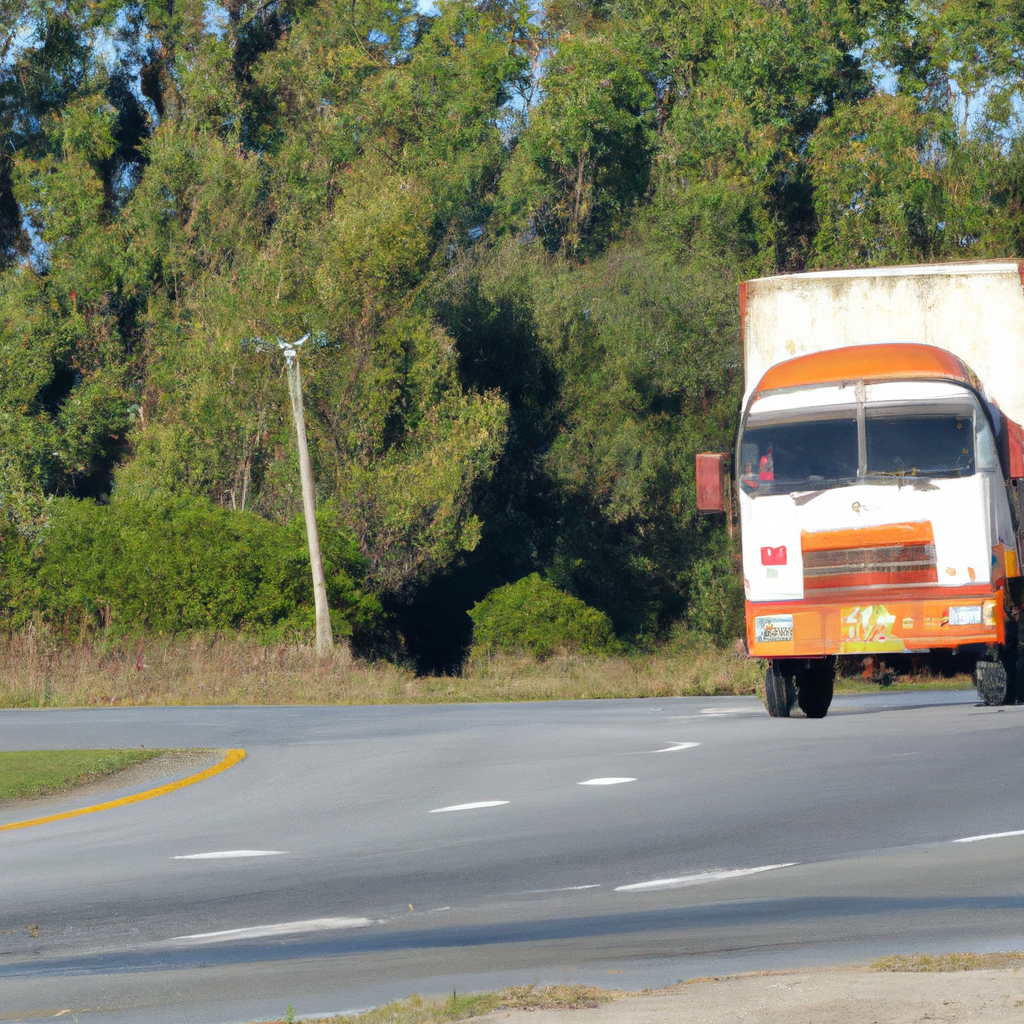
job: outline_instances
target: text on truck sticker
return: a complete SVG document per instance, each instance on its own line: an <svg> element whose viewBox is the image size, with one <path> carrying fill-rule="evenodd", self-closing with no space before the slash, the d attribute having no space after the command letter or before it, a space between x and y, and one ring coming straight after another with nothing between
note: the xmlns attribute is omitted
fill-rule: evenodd
<svg viewBox="0 0 1024 1024"><path fill-rule="evenodd" d="M783 615L755 616L755 643L765 643L789 641L793 641L793 617L790 613Z"/></svg>

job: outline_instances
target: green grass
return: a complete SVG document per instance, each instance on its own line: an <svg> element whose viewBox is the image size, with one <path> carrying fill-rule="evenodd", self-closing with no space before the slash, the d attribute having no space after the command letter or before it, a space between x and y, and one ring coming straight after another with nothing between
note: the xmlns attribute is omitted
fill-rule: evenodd
<svg viewBox="0 0 1024 1024"><path fill-rule="evenodd" d="M107 750L64 750L0 752L0 802L60 793L159 755L163 750L129 749Z"/></svg>
<svg viewBox="0 0 1024 1024"><path fill-rule="evenodd" d="M592 1008L611 1001L621 994L579 984L560 984L540 987L533 985L512 987L493 992L460 994L453 991L450 997L428 998L413 996L356 1014L319 1018L320 1024L448 1024L500 1010L524 1009L528 1010ZM290 1011L271 1024L290 1024L294 1013Z"/></svg>
<svg viewBox="0 0 1024 1024"><path fill-rule="evenodd" d="M1024 964L1024 952L997 953L968 953L928 954L918 954L902 956L890 956L871 963L873 970L891 972L918 972L941 973L964 971L1021 968Z"/></svg>

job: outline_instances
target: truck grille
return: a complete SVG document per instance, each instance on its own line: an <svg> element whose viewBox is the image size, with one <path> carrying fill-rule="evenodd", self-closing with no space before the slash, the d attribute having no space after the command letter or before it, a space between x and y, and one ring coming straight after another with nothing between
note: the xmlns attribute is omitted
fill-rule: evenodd
<svg viewBox="0 0 1024 1024"><path fill-rule="evenodd" d="M802 539L803 576L805 590L891 585L900 586L938 582L936 551L930 523L906 523L860 529L804 533Z"/></svg>

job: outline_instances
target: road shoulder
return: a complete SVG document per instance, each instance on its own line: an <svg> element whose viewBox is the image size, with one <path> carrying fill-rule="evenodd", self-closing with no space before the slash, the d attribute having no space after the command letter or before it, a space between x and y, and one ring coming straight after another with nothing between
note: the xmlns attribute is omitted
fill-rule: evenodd
<svg viewBox="0 0 1024 1024"><path fill-rule="evenodd" d="M857 966L814 970L756 973L700 979L662 990L623 995L613 1001L590 1009L499 1010L477 1020L481 1023L499 1017L503 1024L675 1024L680 1021L698 1021L702 1024L872 1024L918 1024L923 1020L941 1022L995 1022L1024 1020L1024 968L943 973L895 973Z"/></svg>

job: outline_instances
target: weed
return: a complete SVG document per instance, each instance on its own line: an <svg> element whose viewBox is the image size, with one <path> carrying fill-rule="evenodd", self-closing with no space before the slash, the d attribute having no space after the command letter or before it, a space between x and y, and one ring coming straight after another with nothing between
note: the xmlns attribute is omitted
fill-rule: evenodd
<svg viewBox="0 0 1024 1024"><path fill-rule="evenodd" d="M535 985L511 987L495 992L458 994L454 989L449 997L429 999L415 995L357 1014L324 1018L317 1024L448 1024L487 1014L495 1010L581 1009L592 1008L613 1000L621 993L607 991L584 985L560 984L540 987ZM286 1016L283 1024L292 1024L293 1018Z"/></svg>
<svg viewBox="0 0 1024 1024"><path fill-rule="evenodd" d="M891 956L872 962L871 967L878 971L905 972L931 972L940 973L976 970L1017 968L1024 965L1024 952L984 953L964 953L932 954L917 954L902 956Z"/></svg>

